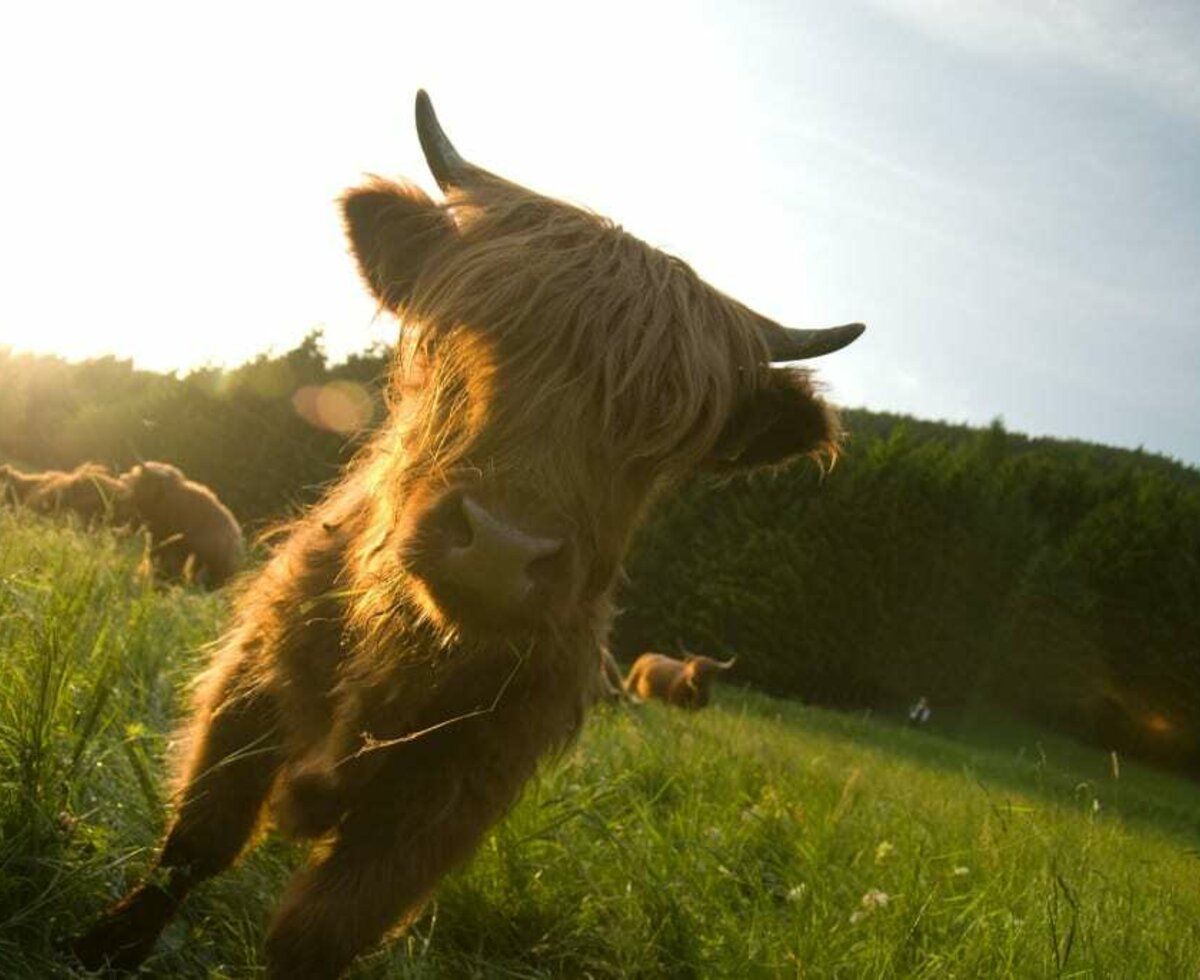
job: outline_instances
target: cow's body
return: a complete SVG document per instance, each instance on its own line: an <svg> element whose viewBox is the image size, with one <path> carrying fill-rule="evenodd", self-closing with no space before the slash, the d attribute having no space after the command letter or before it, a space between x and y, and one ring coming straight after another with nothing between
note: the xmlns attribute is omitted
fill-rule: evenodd
<svg viewBox="0 0 1200 980"><path fill-rule="evenodd" d="M13 499L40 513L75 513L85 525L100 522L116 524L129 523L133 518L125 488L106 466L94 463L85 463L70 471L53 470L33 473L23 473L7 465L0 466L0 485L6 484Z"/></svg>
<svg viewBox="0 0 1200 980"><path fill-rule="evenodd" d="M154 561L160 573L169 579L181 579L191 567L196 579L209 588L216 588L230 579L242 566L245 548L241 527L232 513L207 486L188 479L176 466L152 461L134 467L119 478L131 508L150 535Z"/></svg>
<svg viewBox="0 0 1200 980"><path fill-rule="evenodd" d="M299 521L265 569L248 585L198 698L176 808L156 871L75 946L84 963L137 964L192 886L228 866L249 839L268 796L284 831L326 842L294 880L269 932L267 960L271 977L332 977L394 924L412 920L443 873L470 855L548 751L572 738L595 695L620 564L637 521L655 492L699 468L722 469L835 450L836 416L814 393L806 371L769 369L771 357L795 358L830 350L830 333L789 333L708 287L685 265L639 242L599 217L521 189L460 160L420 96L418 134L448 202L439 206L410 186L376 179L343 200L348 233L367 285L404 323L389 418L324 502ZM862 328L835 329L839 346Z"/></svg>
<svg viewBox="0 0 1200 980"><path fill-rule="evenodd" d="M639 656L631 668L623 685L628 694L641 700L659 700L688 710L706 707L710 700L711 684L716 672L729 669L733 664L733 660L723 663L704 656L688 655L683 661L663 654L648 652Z"/></svg>

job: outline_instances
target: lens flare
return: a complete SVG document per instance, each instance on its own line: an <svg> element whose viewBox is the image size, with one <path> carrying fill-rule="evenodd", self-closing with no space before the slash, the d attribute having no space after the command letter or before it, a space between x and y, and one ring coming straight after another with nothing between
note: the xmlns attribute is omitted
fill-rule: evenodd
<svg viewBox="0 0 1200 980"><path fill-rule="evenodd" d="M370 423L374 414L374 404L370 394L362 385L347 381L337 381L322 385L303 386L294 393L292 400L294 409L306 421L315 427L344 434L349 434L361 430Z"/></svg>

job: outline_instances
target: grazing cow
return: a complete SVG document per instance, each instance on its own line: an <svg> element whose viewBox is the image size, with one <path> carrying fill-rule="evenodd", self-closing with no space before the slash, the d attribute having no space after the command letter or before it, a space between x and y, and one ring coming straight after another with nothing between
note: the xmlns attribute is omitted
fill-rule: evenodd
<svg viewBox="0 0 1200 980"><path fill-rule="evenodd" d="M216 588L233 576L241 566L244 555L243 533L235 517L210 488L190 480L176 467L166 463L150 461L136 465L120 477L134 513L149 532L155 566L165 578L176 580L186 577L190 567L196 579L209 588Z"/></svg>
<svg viewBox="0 0 1200 980"><path fill-rule="evenodd" d="M711 683L716 675L731 668L737 657L721 662L705 656L688 654L683 661L661 654L649 652L639 656L631 668L624 682L626 693L642 700L657 699L685 709L697 709L709 704Z"/></svg>
<svg viewBox="0 0 1200 980"><path fill-rule="evenodd" d="M106 466L93 463L85 463L68 472L54 470L35 473L22 473L6 464L0 466L0 483L6 483L14 499L33 510L43 513L74 512L86 524L103 521L114 524L125 524L133 520L127 490Z"/></svg>
<svg viewBox="0 0 1200 980"><path fill-rule="evenodd" d="M601 217L523 189L465 161L448 141L423 91L417 98L417 133L446 202L438 204L410 184L374 178L342 199L348 237L366 285L403 325L392 381L392 411L342 479L291 533L244 592L198 696L179 792L160 855L148 877L75 945L84 964L137 965L190 889L228 866L252 837L267 798L284 833L323 841L290 885L265 940L268 977L334 977L393 926L411 923L443 875L472 854L547 753L575 736L594 693L621 564L635 526L655 493L697 470L775 463L793 454L832 455L840 436L835 413L817 396L807 371L769 366L839 349L859 335L861 325L807 332L782 328L707 285L685 264L648 246Z"/></svg>

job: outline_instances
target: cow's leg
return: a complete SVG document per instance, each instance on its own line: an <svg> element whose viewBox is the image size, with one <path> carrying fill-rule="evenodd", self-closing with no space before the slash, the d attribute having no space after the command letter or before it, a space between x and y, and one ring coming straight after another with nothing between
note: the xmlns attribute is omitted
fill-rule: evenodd
<svg viewBox="0 0 1200 980"><path fill-rule="evenodd" d="M404 811L391 807L351 812L344 820L330 849L296 876L272 924L266 943L269 980L338 978L357 955L379 941L393 925L411 923L443 874L472 854L488 828L504 809L497 801L484 801L457 791L450 779L425 793L411 793Z"/></svg>
<svg viewBox="0 0 1200 980"><path fill-rule="evenodd" d="M95 970L106 964L119 969L133 969L150 953L158 937L192 887L230 866L251 836L281 761L272 700L263 690L248 683L248 662L238 650L235 662L211 676L208 691L202 698L190 755L184 768L178 803L157 862L145 880L105 914L74 946L75 954L85 966Z"/></svg>
<svg viewBox="0 0 1200 980"><path fill-rule="evenodd" d="M190 553L185 545L181 533L164 539L151 541L151 556L154 569L161 580L169 582L186 582Z"/></svg>
<svg viewBox="0 0 1200 980"><path fill-rule="evenodd" d="M275 825L284 835L302 838L321 837L336 826L362 789L374 779L389 756L388 750L365 751L364 732L380 732L382 725L369 713L374 702L373 692L343 691L334 711L334 718L322 740L319 749L290 769L282 778L273 803Z"/></svg>

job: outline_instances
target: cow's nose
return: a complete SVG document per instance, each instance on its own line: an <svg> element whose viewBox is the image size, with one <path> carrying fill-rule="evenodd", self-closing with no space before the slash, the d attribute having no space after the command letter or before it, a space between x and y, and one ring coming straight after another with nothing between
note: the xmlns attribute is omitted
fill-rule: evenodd
<svg viewBox="0 0 1200 980"><path fill-rule="evenodd" d="M462 521L457 539L450 543L443 556L442 569L447 579L473 593L497 611L516 612L536 601L537 593L559 575L566 544L562 537L531 534L502 519L466 493L459 500Z"/></svg>

